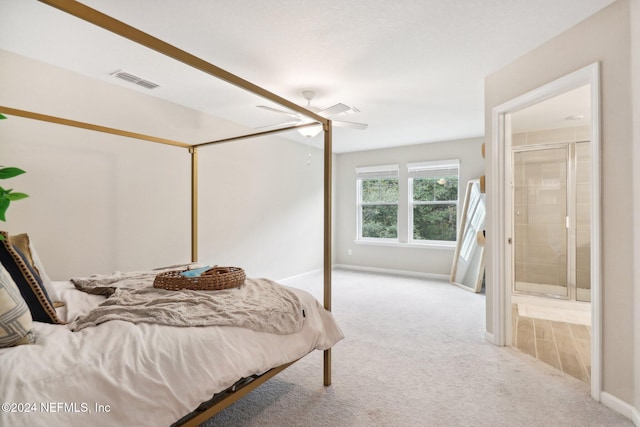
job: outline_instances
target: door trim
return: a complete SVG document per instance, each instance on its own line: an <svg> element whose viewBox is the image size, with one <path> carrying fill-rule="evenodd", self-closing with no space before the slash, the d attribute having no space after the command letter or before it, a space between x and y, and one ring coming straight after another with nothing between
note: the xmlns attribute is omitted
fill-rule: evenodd
<svg viewBox="0 0 640 427"><path fill-rule="evenodd" d="M492 154L491 158L494 174L489 188L493 196L490 203L493 214L487 226L495 243L492 246L494 251L491 260L491 273L486 282L494 284L492 297L493 343L502 346L511 345L511 292L510 285L513 272L510 263L510 248L507 240L511 237L511 219L507 214L511 201L510 181L511 155L510 114L573 89L589 84L591 89L591 224L591 315L592 319L591 334L591 396L599 402L602 388L602 377L601 266L601 191L600 92L600 64L596 62L502 104L492 109Z"/></svg>

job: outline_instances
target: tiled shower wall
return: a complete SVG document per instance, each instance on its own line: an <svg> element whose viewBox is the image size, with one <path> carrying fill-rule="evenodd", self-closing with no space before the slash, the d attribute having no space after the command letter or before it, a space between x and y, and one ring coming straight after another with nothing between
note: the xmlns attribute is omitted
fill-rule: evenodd
<svg viewBox="0 0 640 427"><path fill-rule="evenodd" d="M516 282L521 282L559 286L556 290L540 289L541 293L555 293L559 295L566 295L567 277L567 230L565 226L567 189L567 174L575 178L576 210L576 277L578 288L589 289L590 226L590 153L589 144L584 142L589 140L589 128L585 126L513 134L512 146L527 146L541 144L579 142L576 146L576 168L574 172L567 166L567 149L553 148L516 154L515 159L514 191L516 260L515 267Z"/></svg>

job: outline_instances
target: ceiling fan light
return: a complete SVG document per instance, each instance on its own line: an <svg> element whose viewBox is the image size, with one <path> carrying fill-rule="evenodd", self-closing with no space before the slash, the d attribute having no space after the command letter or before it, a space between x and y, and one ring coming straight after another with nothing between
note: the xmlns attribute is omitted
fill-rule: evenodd
<svg viewBox="0 0 640 427"><path fill-rule="evenodd" d="M302 135L310 138L315 136L319 134L322 130L322 125L318 124L314 126L309 126L301 128L298 129L298 132Z"/></svg>

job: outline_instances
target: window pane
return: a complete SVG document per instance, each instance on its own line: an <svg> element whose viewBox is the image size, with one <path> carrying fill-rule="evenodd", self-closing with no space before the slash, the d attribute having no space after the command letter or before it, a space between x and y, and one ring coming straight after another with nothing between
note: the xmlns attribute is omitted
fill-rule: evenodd
<svg viewBox="0 0 640 427"><path fill-rule="evenodd" d="M414 206L413 213L413 240L431 240L456 241L456 228L457 206L454 204L439 204L437 205L422 205Z"/></svg>
<svg viewBox="0 0 640 427"><path fill-rule="evenodd" d="M399 193L398 184L398 179L375 179L371 180L367 179L362 181L362 202L397 202Z"/></svg>
<svg viewBox="0 0 640 427"><path fill-rule="evenodd" d="M442 176L423 178L414 178L413 183L413 201L454 201L458 199L458 177L454 175L446 175Z"/></svg>
<svg viewBox="0 0 640 427"><path fill-rule="evenodd" d="M362 238L397 238L397 205L369 205L365 206L362 206Z"/></svg>

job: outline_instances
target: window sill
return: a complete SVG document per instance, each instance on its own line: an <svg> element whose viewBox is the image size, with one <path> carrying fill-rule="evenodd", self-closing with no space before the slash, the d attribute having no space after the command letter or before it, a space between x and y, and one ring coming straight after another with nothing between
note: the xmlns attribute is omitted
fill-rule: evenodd
<svg viewBox="0 0 640 427"><path fill-rule="evenodd" d="M358 245L384 246L393 247L413 248L418 249L430 249L451 250L455 250L456 246L456 242L452 242L418 243L399 242L395 241L371 240L357 240L357 239L353 242Z"/></svg>

